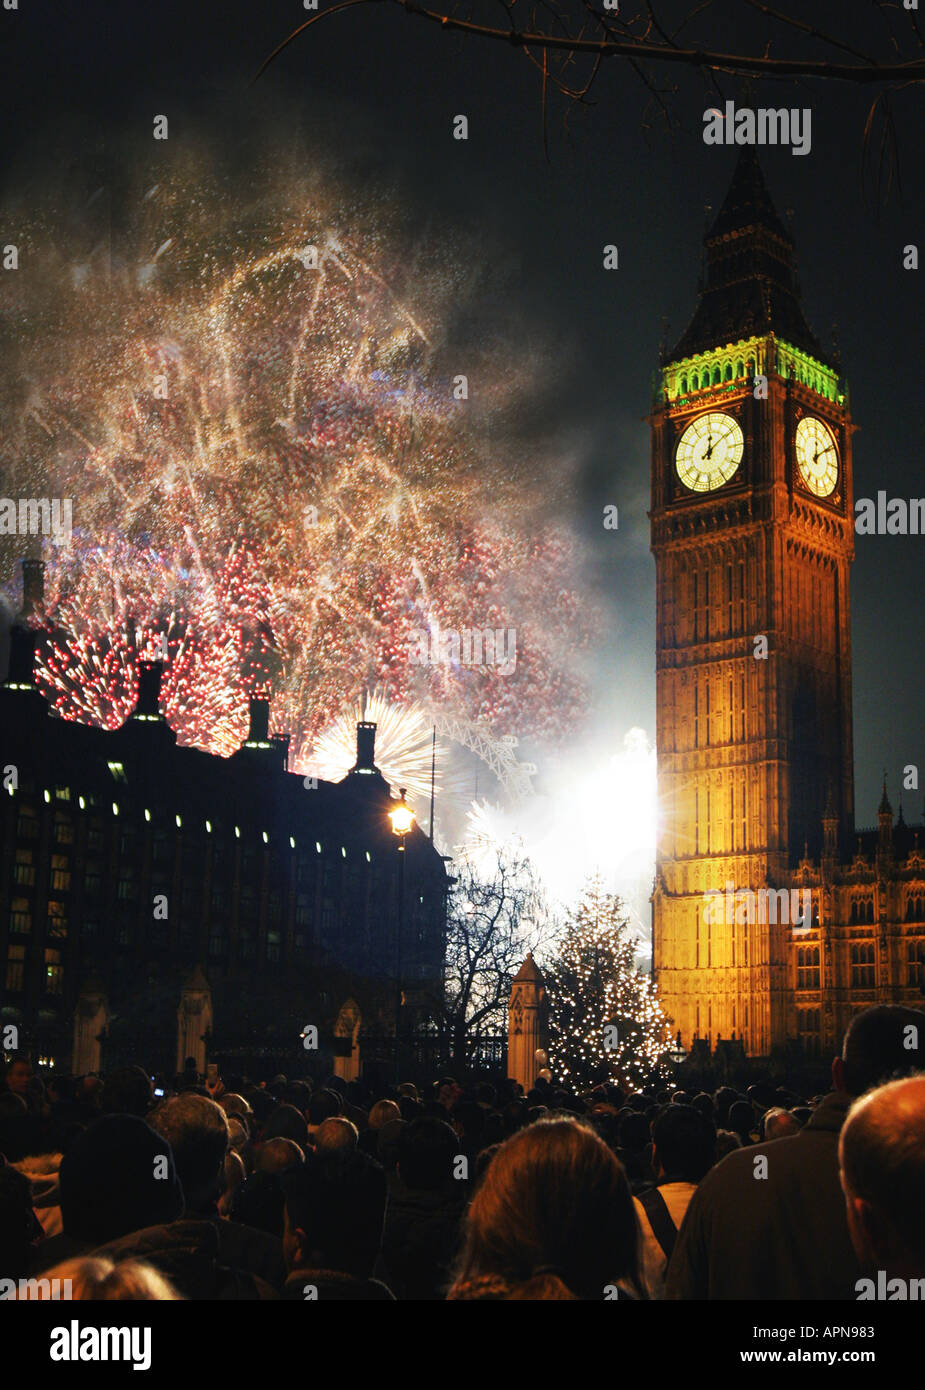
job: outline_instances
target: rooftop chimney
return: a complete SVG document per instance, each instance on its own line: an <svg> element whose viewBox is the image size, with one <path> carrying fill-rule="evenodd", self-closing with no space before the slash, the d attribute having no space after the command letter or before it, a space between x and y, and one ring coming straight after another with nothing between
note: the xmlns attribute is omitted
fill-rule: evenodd
<svg viewBox="0 0 925 1390"><path fill-rule="evenodd" d="M6 684L19 688L34 687L35 634L27 626L17 623L10 629L10 644L8 670Z"/></svg>
<svg viewBox="0 0 925 1390"><path fill-rule="evenodd" d="M139 694L133 716L161 720L159 701L161 682L164 668L162 662L141 662L138 669L139 677Z"/></svg>
<svg viewBox="0 0 925 1390"><path fill-rule="evenodd" d="M249 700L249 727L246 744L268 744L269 710L269 699L264 695L252 694Z"/></svg>
<svg viewBox="0 0 925 1390"><path fill-rule="evenodd" d="M376 723L364 721L357 724L357 760L353 771L376 771L374 758L375 748Z"/></svg>
<svg viewBox="0 0 925 1390"><path fill-rule="evenodd" d="M23 575L23 603L21 615L24 619L31 618L44 599L44 562L36 559L24 559L22 563Z"/></svg>
<svg viewBox="0 0 925 1390"><path fill-rule="evenodd" d="M44 601L44 564L41 560L24 559L22 563L23 579L23 601L21 610L11 626L8 671L6 678L6 685L21 688L34 688L34 668L36 641L36 634L29 621Z"/></svg>

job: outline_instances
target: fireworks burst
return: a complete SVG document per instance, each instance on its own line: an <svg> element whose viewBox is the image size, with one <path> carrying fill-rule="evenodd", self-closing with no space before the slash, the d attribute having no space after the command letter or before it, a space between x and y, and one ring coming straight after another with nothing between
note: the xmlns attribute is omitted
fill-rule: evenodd
<svg viewBox="0 0 925 1390"><path fill-rule="evenodd" d="M496 732L553 741L574 728L585 707L580 664L594 617L577 593L570 540L533 509L537 467L523 461L504 430L531 387L529 358L485 349L451 347L448 328L470 289L471 264L445 243L409 249L394 208L379 201L361 207L318 179L261 194L249 207L201 168L142 190L132 200L118 260L102 255L88 213L84 231L58 236L61 218L48 215L24 234L23 269L6 279L0 324L12 346L12 369L3 373L1 460L22 494L73 498L74 530L69 544L46 548L48 637L40 650L40 681L60 714L112 727L124 718L137 690L137 658L153 642L169 655L162 707L181 740L227 755L245 736L247 694L257 683L273 685L273 728L291 735L291 764L301 772L334 755L344 720L368 688L379 688L387 721L397 704L395 766L414 765L413 736L420 701L487 723ZM410 664L417 631L491 627L517 631L517 669ZM378 745L383 766L392 758L384 729ZM473 399L456 399L463 368Z"/></svg>
<svg viewBox="0 0 925 1390"><path fill-rule="evenodd" d="M418 704L398 705L389 701L380 689L369 697L342 712L331 727L322 734L315 746L312 771L324 780L341 780L356 762L356 725L361 719L376 722L375 760L385 779L393 786L404 787L419 817L430 801L433 730L426 714ZM454 777L451 764L452 750L438 736L435 748L435 791L442 803L447 793L456 796L458 778Z"/></svg>

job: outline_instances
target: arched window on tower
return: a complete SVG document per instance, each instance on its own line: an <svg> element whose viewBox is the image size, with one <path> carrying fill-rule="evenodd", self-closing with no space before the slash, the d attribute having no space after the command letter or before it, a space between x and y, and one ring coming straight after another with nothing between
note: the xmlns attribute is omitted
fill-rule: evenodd
<svg viewBox="0 0 925 1390"><path fill-rule="evenodd" d="M743 375L743 363L741 359L737 359L735 363L735 374L736 378L741 378Z"/></svg>
<svg viewBox="0 0 925 1390"><path fill-rule="evenodd" d="M721 384L722 377L721 368L718 364L713 368L712 379L712 384L715 385Z"/></svg>
<svg viewBox="0 0 925 1390"><path fill-rule="evenodd" d="M688 385L688 380L686 375L682 375L680 379L680 395L687 395Z"/></svg>
<svg viewBox="0 0 925 1390"><path fill-rule="evenodd" d="M732 676L730 676L728 682L728 720L729 740L731 743L734 739L734 689Z"/></svg>
<svg viewBox="0 0 925 1390"><path fill-rule="evenodd" d="M746 619L745 608L745 562L740 560L738 568L738 632L744 632Z"/></svg>
<svg viewBox="0 0 925 1390"><path fill-rule="evenodd" d="M873 942L859 942L851 945L850 952L852 986L856 988L873 988L875 984L875 948Z"/></svg>
<svg viewBox="0 0 925 1390"><path fill-rule="evenodd" d="M727 563L726 569L727 611L727 635L731 635L734 630L734 621L733 606L734 602L733 579L733 567L731 563Z"/></svg>
<svg viewBox="0 0 925 1390"><path fill-rule="evenodd" d="M818 947L800 947L797 953L797 990L815 990L819 988L820 978L820 952Z"/></svg>
<svg viewBox="0 0 925 1390"><path fill-rule="evenodd" d="M724 380L728 382L733 379L733 369L731 361L726 363L724 375Z"/></svg>

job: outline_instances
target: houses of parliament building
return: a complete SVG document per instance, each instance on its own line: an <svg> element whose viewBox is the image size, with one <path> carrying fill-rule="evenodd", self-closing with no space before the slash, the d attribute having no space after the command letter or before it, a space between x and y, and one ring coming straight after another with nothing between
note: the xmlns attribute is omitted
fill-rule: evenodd
<svg viewBox="0 0 925 1390"><path fill-rule="evenodd" d="M753 149L739 159L725 202L705 238L703 274L697 306L687 330L660 362L651 417L651 540L657 579L657 735L660 826L653 897L654 967L664 1007L683 1043L740 1040L748 1056L833 1054L853 1013L876 1002L921 1003L925 994L925 833L894 817L885 784L876 828L857 830L854 824L850 599L854 536L851 402L837 362L814 338L801 307L791 238L772 205ZM795 920L783 912L705 911L707 902L738 903L742 892L782 900L809 892L810 912Z"/></svg>

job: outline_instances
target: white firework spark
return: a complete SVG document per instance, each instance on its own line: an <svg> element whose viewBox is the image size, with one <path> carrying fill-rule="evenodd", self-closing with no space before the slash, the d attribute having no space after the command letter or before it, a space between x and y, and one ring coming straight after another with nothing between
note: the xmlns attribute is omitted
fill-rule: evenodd
<svg viewBox="0 0 925 1390"><path fill-rule="evenodd" d="M433 729L427 715L418 703L397 704L389 700L382 690L376 689L365 700L345 709L317 740L310 762L310 771L323 780L337 781L344 777L356 763L356 724L362 721L374 722L376 726L375 761L386 780L394 787L405 787L409 801L420 815L429 804L431 785L431 768ZM448 791L453 794L453 778L447 769L451 755L448 747L439 737L436 742L436 765L435 790L438 795Z"/></svg>

